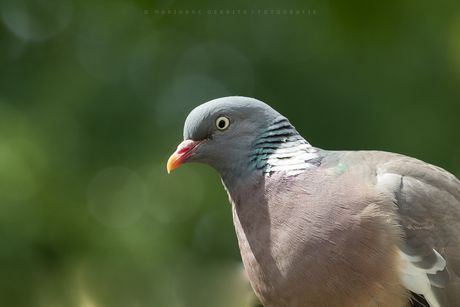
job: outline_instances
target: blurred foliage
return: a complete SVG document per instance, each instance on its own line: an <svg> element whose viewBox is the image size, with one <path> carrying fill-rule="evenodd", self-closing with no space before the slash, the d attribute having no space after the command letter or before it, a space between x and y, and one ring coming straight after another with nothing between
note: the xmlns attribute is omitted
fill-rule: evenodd
<svg viewBox="0 0 460 307"><path fill-rule="evenodd" d="M106 1L74 0L0 0L0 236L0 306L79 306L83 307L124 306L250 306L253 298L243 273L232 223L231 210L217 174L203 165L186 165L167 176L165 162L180 141L183 122L191 108L210 99L228 95L245 95L265 101L284 114L313 145L327 149L379 149L411 155L440 166L460 176L460 2L453 0L433 1L385 2L322 0L296 1L199 1L195 2L131 0Z"/></svg>

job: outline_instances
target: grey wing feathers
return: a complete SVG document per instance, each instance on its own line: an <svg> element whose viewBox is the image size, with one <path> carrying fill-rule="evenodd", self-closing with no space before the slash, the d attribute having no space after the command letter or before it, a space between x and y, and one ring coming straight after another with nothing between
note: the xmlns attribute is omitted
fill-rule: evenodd
<svg viewBox="0 0 460 307"><path fill-rule="evenodd" d="M432 307L436 306L445 307L460 307L460 181L450 173L440 168L415 159L395 154L391 159L381 163L377 169L377 187L383 191L393 193L400 224L404 230L405 237L404 244L401 248L402 256L407 263L407 268L405 284L408 289L416 293L423 294Z"/></svg>

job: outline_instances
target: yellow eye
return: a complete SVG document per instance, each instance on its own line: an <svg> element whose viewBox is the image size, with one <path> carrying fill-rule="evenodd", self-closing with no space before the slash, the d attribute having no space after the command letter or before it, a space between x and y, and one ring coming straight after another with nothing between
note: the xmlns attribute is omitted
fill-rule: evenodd
<svg viewBox="0 0 460 307"><path fill-rule="evenodd" d="M216 121L216 125L219 130L224 130L228 128L230 123L228 118L223 116L220 116Z"/></svg>

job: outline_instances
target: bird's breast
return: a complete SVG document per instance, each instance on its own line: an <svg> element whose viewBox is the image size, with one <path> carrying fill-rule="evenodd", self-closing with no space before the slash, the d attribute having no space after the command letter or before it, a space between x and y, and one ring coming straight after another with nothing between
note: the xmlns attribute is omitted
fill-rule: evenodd
<svg viewBox="0 0 460 307"><path fill-rule="evenodd" d="M265 182L256 189L238 196L236 202L232 196L234 221L242 258L255 292L266 306L357 306L372 297L392 303L376 306L402 306L406 299L406 295L400 281L396 254L400 238L397 225L391 222L392 218L391 213L382 209L386 200L373 193L373 187L369 185L362 185L359 190L335 179L335 183L323 173L319 175L312 171L309 178L301 179L302 185L291 177L284 179L266 177ZM360 295L353 294L358 287Z"/></svg>

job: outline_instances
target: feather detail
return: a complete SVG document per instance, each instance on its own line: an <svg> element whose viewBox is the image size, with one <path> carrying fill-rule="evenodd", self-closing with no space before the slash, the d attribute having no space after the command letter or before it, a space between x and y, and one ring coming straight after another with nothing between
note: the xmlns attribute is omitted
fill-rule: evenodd
<svg viewBox="0 0 460 307"><path fill-rule="evenodd" d="M285 171L287 176L293 176L302 172L319 164L319 156L318 149L314 148L301 136L298 133L285 117L279 116L268 128L261 133L254 145L254 149L250 158L251 165L256 169L261 170L265 173L269 173L279 171Z"/></svg>

